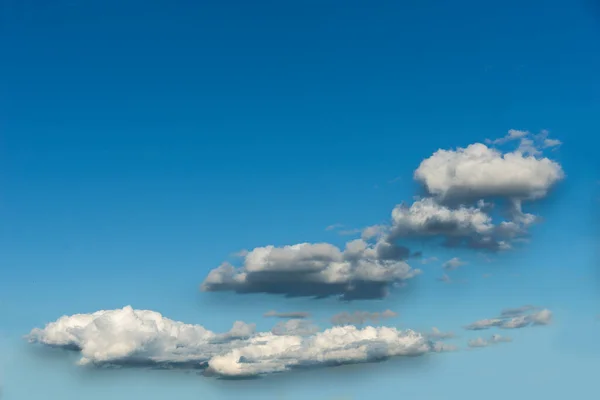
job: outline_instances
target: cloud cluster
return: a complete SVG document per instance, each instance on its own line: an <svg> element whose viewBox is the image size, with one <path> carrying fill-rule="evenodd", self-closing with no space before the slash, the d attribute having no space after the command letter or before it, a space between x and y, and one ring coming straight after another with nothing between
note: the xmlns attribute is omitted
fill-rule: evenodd
<svg viewBox="0 0 600 400"><path fill-rule="evenodd" d="M408 249L385 242L368 243L360 238L347 243L343 251L337 247L326 243L305 243L281 247L269 246L256 248L245 255L243 265L237 268L228 263L224 263L209 273L201 286L202 291L235 291L239 293L263 293L284 294L290 296L308 296L325 297L338 294L345 299L378 298L385 296L389 285L410 279L419 274L420 270L411 268L404 260L408 255Z"/></svg>
<svg viewBox="0 0 600 400"><path fill-rule="evenodd" d="M229 332L218 334L198 325L193 325L171 320L154 311L136 310L128 306L122 309L98 311L92 314L80 314L64 316L40 329L33 329L28 336L30 342L79 351L82 355L79 364L148 366L157 365L207 369L207 372L223 376L242 377L285 371L297 367L370 362L396 356L416 356L428 353L450 350L428 340L420 334L410 330L402 331L393 328L368 326L361 329L351 325L331 328L324 331L305 332L301 335L293 329L285 329L274 332L255 332L253 325L237 322ZM301 320L290 320L285 324L295 321L299 324L308 322ZM294 328L295 322L285 328Z"/></svg>
<svg viewBox="0 0 600 400"><path fill-rule="evenodd" d="M480 320L463 327L468 330L484 330L496 327L503 329L515 329L522 328L533 325L549 325L552 319L552 312L547 309L539 309L533 306L524 306L517 308L503 310L499 318L485 319Z"/></svg>
<svg viewBox="0 0 600 400"><path fill-rule="evenodd" d="M529 226L537 220L536 216L522 211L523 201L532 201L544 197L557 182L565 177L561 165L541 155L543 149L557 146L560 142L547 138L547 131L535 136L525 131L510 130L505 137L488 142L489 146L478 142L463 148L437 151L422 161L414 173L414 179L422 185L427 194L409 205L402 203L392 209L390 223L365 228L360 239L348 242L344 250L328 243L304 243L278 247L271 245L245 252L242 265L236 267L226 261L210 272L200 287L205 291L234 291L240 293L270 293L291 296L308 296L323 297L339 295L346 300L383 297L394 284L402 283L418 274L419 270L411 268L406 262L411 254L408 248L398 244L416 239L440 240L444 246L492 251L509 250L513 244L526 238ZM498 201L506 207L504 220L494 221L491 212ZM517 149L505 152L493 147L516 140L520 141ZM446 264L449 269L458 263L457 259ZM340 229L340 224L328 226L328 230Z"/></svg>
<svg viewBox="0 0 600 400"><path fill-rule="evenodd" d="M396 317L398 314L390 310L386 310L382 312L378 312L356 311L352 313L344 312L333 315L330 322L334 325L361 325L367 322L371 321L376 323L383 319L386 319Z"/></svg>

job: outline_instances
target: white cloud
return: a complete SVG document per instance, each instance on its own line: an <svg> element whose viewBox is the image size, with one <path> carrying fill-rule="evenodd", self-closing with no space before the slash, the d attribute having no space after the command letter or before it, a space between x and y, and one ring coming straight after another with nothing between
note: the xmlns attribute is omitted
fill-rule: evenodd
<svg viewBox="0 0 600 400"><path fill-rule="evenodd" d="M208 291L231 290L241 292L254 292L279 293L294 296L320 296L341 295L345 298L379 298L385 296L390 285L412 278L421 272L417 269L413 269L403 260L409 255L408 249L383 241L370 244L359 238L347 243L343 251L328 243L311 244L307 243L281 247L269 246L255 248L247 254L241 267L237 268L226 262L210 272L201 286L201 290Z"/></svg>
<svg viewBox="0 0 600 400"><path fill-rule="evenodd" d="M486 235L493 230L492 218L476 207L466 207L462 206L457 209L451 209L437 203L431 198L426 198L414 202L410 207L403 204L396 206L392 212L392 236L396 237L441 235L456 236L470 236L474 234Z"/></svg>
<svg viewBox="0 0 600 400"><path fill-rule="evenodd" d="M457 257L455 257L447 261L442 264L442 267L447 270L453 270L458 268L466 264L466 262L462 261Z"/></svg>
<svg viewBox="0 0 600 400"><path fill-rule="evenodd" d="M295 367L306 366L369 362L395 356L415 356L440 350L420 334L410 330L403 331L387 327L367 327L360 329L354 326L336 327L304 336L282 332L253 332L253 326L240 322L230 331L224 334L217 334L199 325L193 325L171 320L156 312L125 307L121 309L101 311L91 314L80 314L64 316L40 329L33 329L27 338L32 342L58 347L78 349L81 354L80 364L104 365L178 365L192 368L207 367L210 372L225 376L246 376L285 371Z"/></svg>
<svg viewBox="0 0 600 400"><path fill-rule="evenodd" d="M430 157L421 162L414 174L415 179L422 183L430 194L443 201L474 201L484 198L493 198L497 197L527 199L537 199L545 196L552 186L564 177L563 170L558 163L549 159L523 153L529 142L524 142L520 150L504 153L480 143L471 144L465 148L459 148L455 150L439 150Z"/></svg>

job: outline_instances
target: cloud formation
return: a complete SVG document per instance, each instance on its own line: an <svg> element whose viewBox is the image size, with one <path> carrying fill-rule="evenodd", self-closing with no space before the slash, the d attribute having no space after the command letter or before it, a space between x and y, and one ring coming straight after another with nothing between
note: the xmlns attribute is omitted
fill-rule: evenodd
<svg viewBox="0 0 600 400"><path fill-rule="evenodd" d="M468 330L484 330L496 327L503 329L515 329L522 328L534 325L547 325L551 323L552 319L552 312L547 309L542 309L538 311L532 311L538 309L533 306L524 306L517 308L504 310L499 318L487 319L480 320L466 326L464 328ZM524 314L527 312L531 312L528 314Z"/></svg>
<svg viewBox="0 0 600 400"><path fill-rule="evenodd" d="M330 322L334 325L361 325L367 322L371 321L376 323L383 319L393 318L398 314L390 310L386 310L382 312L378 312L356 311L352 313L344 312L333 315Z"/></svg>
<svg viewBox="0 0 600 400"><path fill-rule="evenodd" d="M121 309L100 311L90 314L80 314L64 316L40 329L33 329L27 337L30 342L80 351L79 365L177 366L191 368L206 368L208 373L224 376L239 377L281 372L297 367L371 362L397 356L416 356L445 350L418 333L410 330L400 331L395 328L367 326L361 329L350 325L299 335L288 330L273 332L255 332L253 325L237 321L229 332L218 334L198 325L193 325L171 320L154 311L134 309L128 306ZM308 321L296 320L300 324Z"/></svg>
<svg viewBox="0 0 600 400"><path fill-rule="evenodd" d="M308 296L323 297L338 295L345 299L363 299L384 297L391 285L398 284L419 274L420 270L411 268L404 260L408 255L408 249L385 242L368 243L360 238L347 243L343 251L329 243L305 243L280 247L270 246L255 248L246 255L242 266L237 268L226 262L210 272L201 286L202 291L235 291L239 293L263 293L284 294L288 296Z"/></svg>
<svg viewBox="0 0 600 400"><path fill-rule="evenodd" d="M545 196L554 184L563 179L564 173L560 165L556 162L544 157L537 157L521 148L514 151L505 153L480 143L476 143L463 148L458 148L454 150L439 150L430 157L421 162L414 174L415 179L423 184L428 192L440 201L457 201L466 203L486 198L498 198L537 199Z"/></svg>
<svg viewBox="0 0 600 400"><path fill-rule="evenodd" d="M541 199L565 176L560 164L542 155L544 149L558 146L561 142L549 138L545 131L537 135L514 129L502 138L450 150L440 149L422 161L413 174L414 179L422 185L426 193L411 204L400 203L392 209L390 223L370 226L363 230L361 238L348 242L343 250L330 243L303 243L285 246L263 246L246 252L242 265L234 266L226 261L210 272L200 287L205 291L234 291L238 293L267 293L297 296L327 297L335 295L347 300L382 298L393 285L401 285L421 272L410 267L406 261L411 255L410 250L399 243L428 239L448 247L460 247L493 252L507 250L527 239L529 227L538 220L537 216L523 212L523 203ZM518 140L519 146L514 151L503 151L495 147ZM504 218L493 218L491 212L498 203L504 206ZM446 269L457 268L459 259L446 263ZM326 228L330 230L341 228L338 223Z"/></svg>

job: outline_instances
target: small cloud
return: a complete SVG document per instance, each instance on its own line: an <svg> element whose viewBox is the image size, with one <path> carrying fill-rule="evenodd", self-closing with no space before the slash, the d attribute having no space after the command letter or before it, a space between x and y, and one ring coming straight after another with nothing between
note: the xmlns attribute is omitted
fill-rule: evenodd
<svg viewBox="0 0 600 400"><path fill-rule="evenodd" d="M402 177L400 176L398 176L388 181L389 184L395 183L402 180Z"/></svg>
<svg viewBox="0 0 600 400"><path fill-rule="evenodd" d="M436 279L439 281L446 283L452 283L452 279L446 274L443 274L442 277Z"/></svg>
<svg viewBox="0 0 600 400"><path fill-rule="evenodd" d="M485 278L489 278L493 275L490 273L485 273L487 274L483 274L482 277Z"/></svg>
<svg viewBox="0 0 600 400"><path fill-rule="evenodd" d="M471 348L480 348L487 347L494 344L505 343L511 342L512 340L511 338L502 336L497 334L495 334L490 337L490 339L486 340L480 337L468 341L468 346Z"/></svg>
<svg viewBox="0 0 600 400"><path fill-rule="evenodd" d="M454 270L466 264L466 262L462 261L457 257L455 257L447 261L442 264L442 267L447 270Z"/></svg>
<svg viewBox="0 0 600 400"><path fill-rule="evenodd" d="M339 223L335 223L337 224L332 224L326 227L325 230L328 231L336 230L344 227L344 225Z"/></svg>
<svg viewBox="0 0 600 400"><path fill-rule="evenodd" d="M278 312L274 310L271 310L262 315L265 317L286 318L302 319L310 317L312 315L308 312L301 311L293 312Z"/></svg>
<svg viewBox="0 0 600 400"><path fill-rule="evenodd" d="M547 325L551 323L552 317L552 313L549 309L544 309L534 312L529 312L538 308L530 305L521 307L503 310L499 318L487 319L480 320L464 327L467 330L483 330L495 327L503 329L517 329L527 327L533 325Z"/></svg>

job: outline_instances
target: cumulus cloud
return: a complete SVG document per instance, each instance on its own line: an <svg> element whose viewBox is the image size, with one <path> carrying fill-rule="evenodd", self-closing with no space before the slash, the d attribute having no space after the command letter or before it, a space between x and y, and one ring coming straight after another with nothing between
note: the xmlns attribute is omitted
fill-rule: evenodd
<svg viewBox="0 0 600 400"><path fill-rule="evenodd" d="M397 356L415 356L442 350L419 333L410 330L400 331L395 328L367 326L361 329L351 325L333 328L306 335L298 335L288 331L274 332L254 332L252 325L238 322L231 331L224 334L215 333L201 326L171 320L154 311L133 309L129 306L122 309L100 311L90 314L80 314L64 316L40 329L33 329L28 336L30 342L80 351L79 365L121 365L144 366L157 365L205 368L211 373L223 376L240 377L286 371L295 367L371 362Z"/></svg>
<svg viewBox="0 0 600 400"><path fill-rule="evenodd" d="M527 305L522 307L502 310L501 317L493 319L485 319L477 321L464 327L466 330L484 330L494 327L498 327L502 329L517 329L535 325L547 325L551 323L552 319L552 312L547 309L542 309L536 312L537 307Z"/></svg>
<svg viewBox="0 0 600 400"><path fill-rule="evenodd" d="M239 293L263 293L284 294L288 296L306 296L325 297L339 294L343 299L380 298L386 295L390 286L412 278L420 273L420 270L411 268L404 260L409 254L408 249L385 241L368 243L360 238L347 243L343 251L337 247L327 243L305 243L280 247L270 246L255 248L246 255L242 266L237 268L226 262L210 272L201 286L202 291L235 291Z"/></svg>
<svg viewBox="0 0 600 400"><path fill-rule="evenodd" d="M430 333L427 333L426 336L431 339L440 340L450 339L455 337L455 334L452 332L443 332L438 329L439 328L433 327Z"/></svg>
<svg viewBox="0 0 600 400"><path fill-rule="evenodd" d="M383 319L386 319L396 317L398 314L390 310L386 310L382 312L378 312L356 311L352 313L345 312L339 313L331 317L331 323L335 325L361 325L369 321L374 322L378 322Z"/></svg>
<svg viewBox="0 0 600 400"><path fill-rule="evenodd" d="M430 238L445 238L443 245L451 247L463 247L488 250L505 250L510 248L509 240L515 238L525 232L524 221L504 221L496 226L493 222L491 217L484 210L485 205L475 206L467 206L461 205L454 208L441 204L433 198L426 198L415 201L412 205L400 204L395 207L392 212L392 222L388 234L383 238L389 242L393 242L399 239Z"/></svg>
<svg viewBox="0 0 600 400"><path fill-rule="evenodd" d="M545 196L552 186L565 177L561 166L556 162L544 157L536 157L537 153L532 155L536 147L526 151L525 146L535 146L533 142L524 142L522 137L520 148L515 151L505 153L480 143L471 144L465 148L458 148L454 150L439 150L430 157L421 162L414 174L415 179L423 184L428 192L442 202L451 201L468 202L486 198L500 198L537 199Z"/></svg>
<svg viewBox="0 0 600 400"><path fill-rule="evenodd" d="M447 270L453 270L458 268L466 264L465 262L460 260L457 256L447 261L442 264L442 267Z"/></svg>
<svg viewBox="0 0 600 400"><path fill-rule="evenodd" d="M278 312L274 310L271 310L262 315L265 317L286 318L301 319L308 318L312 315L308 312L299 311L295 312Z"/></svg>

